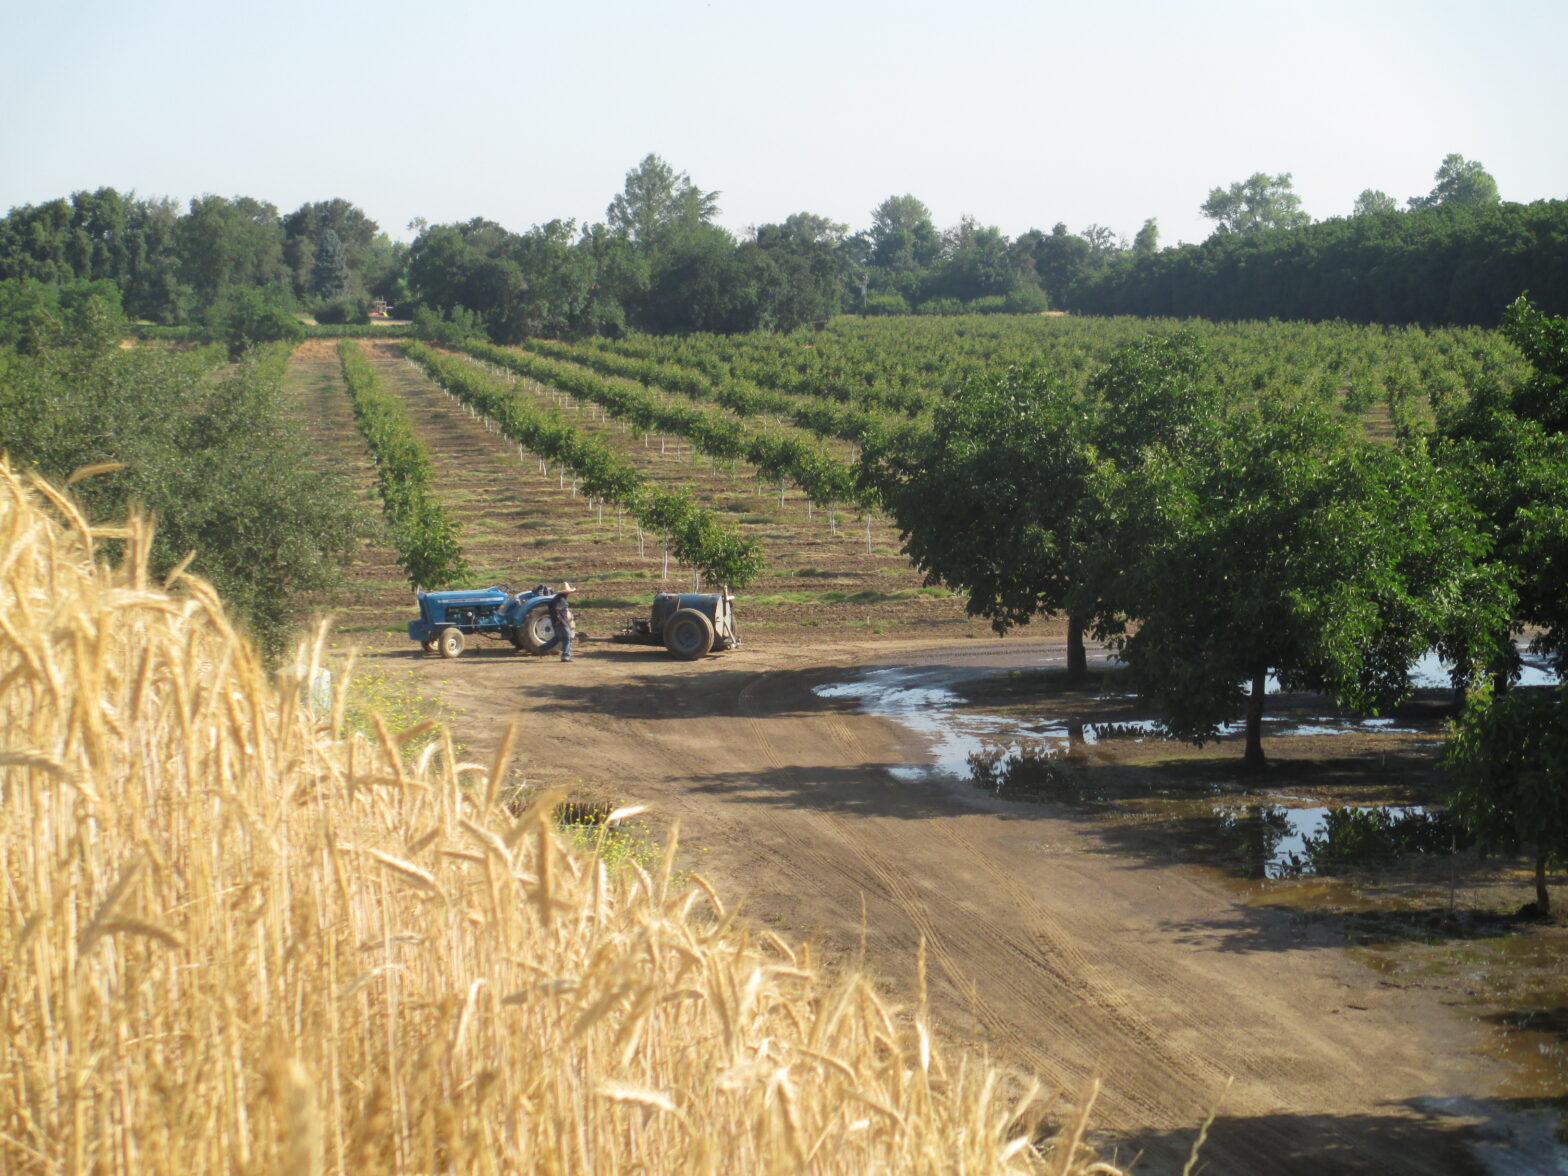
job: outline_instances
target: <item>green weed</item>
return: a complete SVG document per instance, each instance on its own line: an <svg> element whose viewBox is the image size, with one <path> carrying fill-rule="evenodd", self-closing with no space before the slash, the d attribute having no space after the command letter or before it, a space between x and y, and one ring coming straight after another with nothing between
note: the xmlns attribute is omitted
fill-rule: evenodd
<svg viewBox="0 0 1568 1176"><path fill-rule="evenodd" d="M381 668L370 668L359 671L349 683L345 719L349 728L373 737L375 728L370 716L377 713L392 732L404 731L428 720L443 724L449 724L455 715L436 700L419 693L408 675L392 674ZM403 747L404 758L412 760L427 746L439 738L439 731L433 729L409 741Z"/></svg>

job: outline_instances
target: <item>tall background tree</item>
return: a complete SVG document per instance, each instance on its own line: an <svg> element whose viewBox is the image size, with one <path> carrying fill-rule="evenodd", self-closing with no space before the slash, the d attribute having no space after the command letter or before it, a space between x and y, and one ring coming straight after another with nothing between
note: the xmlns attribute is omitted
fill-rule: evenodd
<svg viewBox="0 0 1568 1176"><path fill-rule="evenodd" d="M1526 290L1547 314L1568 313L1568 200L1545 200L1527 204L1466 205L1453 203L1398 214L1339 217L1284 232L1218 232L1202 243L1163 250L1132 265L1112 265L1096 272L1081 266L1067 272L1067 289L1042 274L1041 281L1056 303L1087 313L1223 319L1342 320L1359 323L1498 326L1504 308ZM1071 248L1076 238L1052 236L1040 245Z"/></svg>
<svg viewBox="0 0 1568 1176"><path fill-rule="evenodd" d="M1224 188L1214 187L1200 208L1203 215L1216 223L1216 233L1229 234L1251 233L1269 229L1294 229L1310 224L1312 218L1302 209L1299 196L1294 192L1291 173L1283 173L1273 176L1260 172Z"/></svg>
<svg viewBox="0 0 1568 1176"><path fill-rule="evenodd" d="M346 253L341 240L335 230L326 227L322 232L311 275L311 292L316 299L331 300L345 297L349 292L349 272Z"/></svg>
<svg viewBox="0 0 1568 1176"><path fill-rule="evenodd" d="M1456 153L1450 153L1443 161L1434 176L1436 183L1428 195L1409 198L1408 205L1412 210L1451 205L1467 207L1482 207L1499 203L1499 192L1496 182L1479 161L1470 161Z"/></svg>
<svg viewBox="0 0 1568 1176"><path fill-rule="evenodd" d="M1362 191L1357 197L1352 210L1352 216L1367 216L1397 211L1397 204L1393 197L1382 191L1368 188Z"/></svg>
<svg viewBox="0 0 1568 1176"><path fill-rule="evenodd" d="M717 212L718 191L704 192L693 184L685 172L678 173L658 155L650 153L635 167L627 172L623 191L612 200L607 210L607 221L610 231L645 249L667 245L673 237L710 223Z"/></svg>

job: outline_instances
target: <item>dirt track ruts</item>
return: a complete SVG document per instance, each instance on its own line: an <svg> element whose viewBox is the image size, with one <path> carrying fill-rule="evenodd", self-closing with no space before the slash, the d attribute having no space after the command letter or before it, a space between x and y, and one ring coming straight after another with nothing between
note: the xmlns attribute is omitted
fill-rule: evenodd
<svg viewBox="0 0 1568 1176"><path fill-rule="evenodd" d="M811 694L813 684L843 679L856 662L919 662L961 677L984 665L1035 664L1061 656L1052 642L1008 640L932 648L915 644L746 649L687 665L655 651L590 643L572 666L497 652L449 663L411 653L373 655L413 671L424 689L453 708L458 737L483 759L514 715L520 723L520 768L530 779L641 802L680 827L685 859L755 922L812 942L825 957L851 966L864 946L867 967L909 996L920 942L927 944L934 1018L943 1035L1081 1096L1093 1078L1102 1080L1096 1131L1123 1162L1144 1151L1137 1171L1178 1171L1202 1122L1218 1106L1202 1169L1210 1173L1476 1172L1460 1107L1480 1107L1494 1064L1475 1054L1475 1032L1424 991L1390 987L1345 955L1332 931L1279 910L1248 905L1213 873L1109 851L1083 816L1039 805L980 809L937 787L898 780L883 769L919 757L899 727Z"/></svg>

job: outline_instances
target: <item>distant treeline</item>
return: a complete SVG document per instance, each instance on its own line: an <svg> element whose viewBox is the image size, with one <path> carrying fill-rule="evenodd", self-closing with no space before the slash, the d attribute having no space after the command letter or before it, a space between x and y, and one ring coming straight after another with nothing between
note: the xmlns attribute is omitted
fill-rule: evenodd
<svg viewBox="0 0 1568 1176"><path fill-rule="evenodd" d="M1240 234L1217 234L1204 242L1128 258L1076 283L1069 293L1073 309L1088 313L1188 317L1223 320L1270 319L1341 320L1360 323L1496 326L1507 305L1526 290L1541 309L1553 314L1568 313L1568 201L1554 200L1523 204L1505 203L1476 207L1449 204L1427 209L1382 212L1329 220L1301 227Z"/></svg>
<svg viewBox="0 0 1568 1176"><path fill-rule="evenodd" d="M1490 326L1523 291L1548 313L1568 312L1568 202L1497 203L1494 184L1473 204L1436 193L1396 212L1389 200L1361 202L1354 216L1311 224L1298 210L1284 216L1289 177L1254 177L1211 215L1220 227L1206 243L1161 250L1153 219L1128 243L1103 226L1028 231L1013 239L970 218L940 232L914 195L888 197L859 232L808 211L736 235L713 223L719 199L652 154L631 170L600 223L553 220L518 233L483 218L441 226L417 222L413 244L394 243L364 212L342 198L305 204L289 214L255 198L202 195L185 206L104 189L10 210L0 221L0 342L28 350L30 337L56 332L54 309L115 292L126 316L195 339L227 340L232 347L288 337L305 312L324 324L364 323L375 298L387 301L396 317L438 320L461 334L483 333L496 342L625 334L786 330L839 313L897 314L1030 313L1051 307L1078 312L1228 319L1299 319Z"/></svg>
<svg viewBox="0 0 1568 1176"><path fill-rule="evenodd" d="M103 188L40 204L13 208L0 222L0 279L29 280L56 287L77 280L110 280L120 289L122 309L133 318L166 325L206 323L240 290L262 290L280 302L329 312L337 302L341 314L357 313L359 301L398 294L408 247L392 242L368 216L344 199L308 203L286 215L265 201L204 195L191 200L186 210L167 198L143 198Z"/></svg>

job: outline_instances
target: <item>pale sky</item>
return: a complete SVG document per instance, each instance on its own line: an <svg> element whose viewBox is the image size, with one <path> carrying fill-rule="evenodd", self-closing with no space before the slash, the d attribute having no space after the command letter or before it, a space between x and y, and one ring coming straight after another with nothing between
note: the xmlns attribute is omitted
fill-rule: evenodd
<svg viewBox="0 0 1568 1176"><path fill-rule="evenodd" d="M886 196L913 193L943 229L968 214L1013 236L1033 227L1105 225L1128 238L1155 216L1165 245L1204 239L1211 226L1197 211L1209 191L1257 172L1291 172L1305 210L1317 219L1346 214L1363 188L1381 188L1400 202L1430 190L1437 165L1451 151L1485 164L1506 200L1567 199L1568 5L1564 0L1356 0L1152 2L798 0L767 4L729 0L434 1L217 3L176 0L0 3L0 210L106 185L145 196L252 195L288 212L306 201L347 198L401 240L415 216L437 224L483 216L518 232L553 218L600 221L629 169L651 151L720 197L720 223L737 232L808 210L861 230Z"/></svg>

